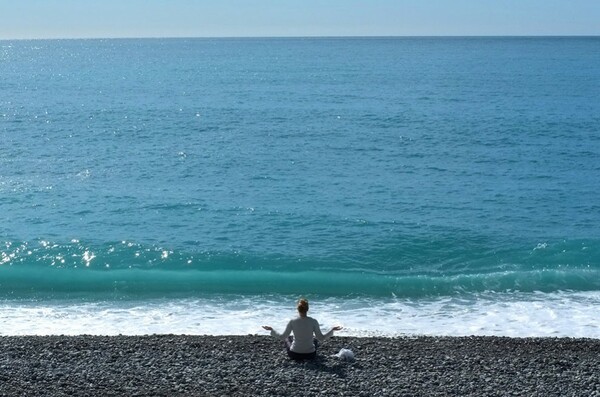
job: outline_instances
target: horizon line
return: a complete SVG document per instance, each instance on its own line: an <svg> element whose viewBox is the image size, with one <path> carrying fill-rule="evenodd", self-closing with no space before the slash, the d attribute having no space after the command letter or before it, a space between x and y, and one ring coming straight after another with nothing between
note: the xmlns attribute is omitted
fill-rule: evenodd
<svg viewBox="0 0 600 397"><path fill-rule="evenodd" d="M63 37L59 36L53 37L39 37L27 38L23 37L9 38L4 38L0 37L0 41L8 41L61 40L105 40L168 39L336 39L359 38L600 38L600 34L543 34L521 35L513 34L499 35L493 34L485 35L460 35L455 35L300 35L278 36L196 36L116 36L112 37L108 36L101 36Z"/></svg>

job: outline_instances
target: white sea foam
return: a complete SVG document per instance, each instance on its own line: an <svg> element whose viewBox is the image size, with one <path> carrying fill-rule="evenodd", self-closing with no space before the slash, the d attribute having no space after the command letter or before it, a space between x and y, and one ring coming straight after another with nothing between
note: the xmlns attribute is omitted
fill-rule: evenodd
<svg viewBox="0 0 600 397"><path fill-rule="evenodd" d="M446 297L428 300L390 299L385 301L362 298L343 299L339 298L315 299L311 305L311 314L319 319L324 329L339 324L345 326L340 335L353 336L393 336L421 334L458 336L469 335L489 335L519 337L540 336L583 337L600 338L600 292L576 293L562 292L550 294L508 294L490 293L458 297ZM294 314L294 302L292 298L272 297L230 297L213 299L166 299L147 301L94 302L80 303L63 301L45 302L4 301L0 303L0 335L95 334L99 335L182 334L204 334L239 335L264 333L260 325L271 325L281 330Z"/></svg>

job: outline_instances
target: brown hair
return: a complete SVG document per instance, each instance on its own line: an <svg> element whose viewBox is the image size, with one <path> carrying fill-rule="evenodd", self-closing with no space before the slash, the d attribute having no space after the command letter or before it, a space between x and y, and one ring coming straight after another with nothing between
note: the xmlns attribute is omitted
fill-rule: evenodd
<svg viewBox="0 0 600 397"><path fill-rule="evenodd" d="M309 304L307 300L303 298L299 300L297 304L297 308L298 312L302 314L306 314L309 309Z"/></svg>

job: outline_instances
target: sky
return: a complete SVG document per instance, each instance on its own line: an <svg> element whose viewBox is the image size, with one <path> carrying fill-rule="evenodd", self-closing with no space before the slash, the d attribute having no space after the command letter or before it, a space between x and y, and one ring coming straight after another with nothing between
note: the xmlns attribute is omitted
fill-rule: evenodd
<svg viewBox="0 0 600 397"><path fill-rule="evenodd" d="M151 37L235 37L340 36L433 36L542 35L600 35L600 0L320 0L72 0L0 0L0 39Z"/></svg>

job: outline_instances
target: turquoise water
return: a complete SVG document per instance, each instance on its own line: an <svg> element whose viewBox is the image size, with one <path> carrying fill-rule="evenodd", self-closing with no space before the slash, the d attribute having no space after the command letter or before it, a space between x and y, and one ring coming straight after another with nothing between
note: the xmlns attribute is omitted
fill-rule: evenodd
<svg viewBox="0 0 600 397"><path fill-rule="evenodd" d="M584 311L600 302L600 38L316 38L312 39L185 39L0 41L0 298L13 317L18 305L76 306L80 302L103 302L117 310L123 302L202 302L204 309L240 299L291 307L299 294L329 303L321 311L352 301L372 314L372 324L398 310L393 304L434 306L447 298L496 304L506 301L540 302L551 310L559 295ZM488 310L474 303L451 306L458 324L461 310ZM387 323L374 331L391 332L396 325ZM218 315L236 317L238 312L230 307ZM583 335L600 335L594 326ZM376 308L394 306L381 315ZM599 324L597 316L584 321Z"/></svg>

